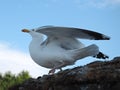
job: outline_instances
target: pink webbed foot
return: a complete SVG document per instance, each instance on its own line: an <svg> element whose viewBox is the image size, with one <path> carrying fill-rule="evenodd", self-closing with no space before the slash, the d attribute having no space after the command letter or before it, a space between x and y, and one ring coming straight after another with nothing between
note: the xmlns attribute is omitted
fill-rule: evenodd
<svg viewBox="0 0 120 90"><path fill-rule="evenodd" d="M53 75L54 74L56 69L60 69L60 71L62 71L62 67L66 65L65 61L64 63L61 64L56 67L54 67L54 68L50 70L48 74L51 75Z"/></svg>

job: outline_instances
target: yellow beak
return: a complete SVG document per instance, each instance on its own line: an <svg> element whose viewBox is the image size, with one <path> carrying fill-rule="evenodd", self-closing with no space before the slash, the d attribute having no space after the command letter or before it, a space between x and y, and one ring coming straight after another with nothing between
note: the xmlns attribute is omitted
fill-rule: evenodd
<svg viewBox="0 0 120 90"><path fill-rule="evenodd" d="M31 32L27 29L22 29L22 32L26 32L28 33Z"/></svg>

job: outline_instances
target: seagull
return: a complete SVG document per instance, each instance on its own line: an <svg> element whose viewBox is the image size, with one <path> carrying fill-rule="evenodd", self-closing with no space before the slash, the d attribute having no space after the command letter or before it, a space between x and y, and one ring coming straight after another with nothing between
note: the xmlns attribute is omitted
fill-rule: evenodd
<svg viewBox="0 0 120 90"><path fill-rule="evenodd" d="M85 29L76 28L72 27L71 27L53 26L42 26L42 27L31 29L22 29L22 33L23 32L29 33L32 37L32 40L29 46L29 50L31 58L38 64L43 67L51 69L50 70L48 74L54 74L56 69L58 69L62 70L62 66L63 67L70 65L73 65L77 60L82 59L86 57L91 56L102 59L104 59L108 58L108 56L99 51L99 47L98 46L94 44L87 46L86 46L81 42L80 42L79 38L81 39L98 40L109 40L110 38L110 37L100 33L93 31ZM45 38L46 35L46 40Z"/></svg>

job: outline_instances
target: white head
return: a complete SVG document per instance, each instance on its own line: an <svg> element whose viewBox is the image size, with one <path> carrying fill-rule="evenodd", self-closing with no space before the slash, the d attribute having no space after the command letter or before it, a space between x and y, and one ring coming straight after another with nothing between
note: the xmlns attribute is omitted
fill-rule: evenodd
<svg viewBox="0 0 120 90"><path fill-rule="evenodd" d="M42 34L37 32L34 30L22 29L22 32L29 33L32 37L33 38L42 38L44 36Z"/></svg>

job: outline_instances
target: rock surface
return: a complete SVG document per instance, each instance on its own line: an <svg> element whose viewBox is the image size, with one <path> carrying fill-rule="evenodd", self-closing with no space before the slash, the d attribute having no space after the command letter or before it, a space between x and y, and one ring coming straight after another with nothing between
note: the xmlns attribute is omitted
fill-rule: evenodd
<svg viewBox="0 0 120 90"><path fill-rule="evenodd" d="M36 78L38 79L31 78L23 83L22 84L11 87L9 90L120 90L120 57L117 57L112 60L108 61L96 61L91 63L84 66L77 67L72 69L68 69L63 71L61 71L53 75L45 75L41 77Z"/></svg>

